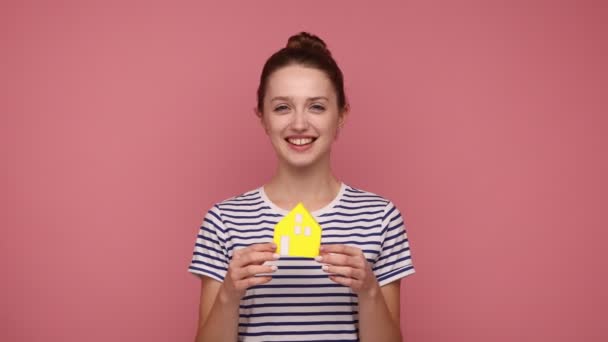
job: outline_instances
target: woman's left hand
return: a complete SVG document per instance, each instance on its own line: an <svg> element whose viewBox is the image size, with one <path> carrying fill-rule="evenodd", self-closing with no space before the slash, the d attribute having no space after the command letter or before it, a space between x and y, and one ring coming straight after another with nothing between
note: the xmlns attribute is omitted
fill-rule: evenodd
<svg viewBox="0 0 608 342"><path fill-rule="evenodd" d="M332 245L323 245L320 249L320 255L314 259L323 264L322 269L329 274L329 278L335 282L351 288L357 295L373 297L379 293L379 285L370 265L361 249L354 247L341 244L334 244Z"/></svg>

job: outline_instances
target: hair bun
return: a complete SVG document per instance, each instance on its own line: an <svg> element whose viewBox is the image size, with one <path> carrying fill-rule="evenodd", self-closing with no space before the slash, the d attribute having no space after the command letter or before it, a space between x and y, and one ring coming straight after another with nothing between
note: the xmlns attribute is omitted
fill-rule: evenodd
<svg viewBox="0 0 608 342"><path fill-rule="evenodd" d="M321 52L331 57L331 52L327 49L327 46L323 40L317 36L306 32L301 32L297 34L292 36L288 40L286 47L294 49L305 49L316 50Z"/></svg>

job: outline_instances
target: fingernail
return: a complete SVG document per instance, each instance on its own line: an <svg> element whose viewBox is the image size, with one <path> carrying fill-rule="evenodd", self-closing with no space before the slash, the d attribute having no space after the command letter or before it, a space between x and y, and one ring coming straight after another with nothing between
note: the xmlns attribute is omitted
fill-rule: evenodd
<svg viewBox="0 0 608 342"><path fill-rule="evenodd" d="M314 259L318 262L322 261L323 257L321 256L316 256Z"/></svg>
<svg viewBox="0 0 608 342"><path fill-rule="evenodd" d="M280 255L276 253L274 253L273 256L274 259L279 259L280 257Z"/></svg>
<svg viewBox="0 0 608 342"><path fill-rule="evenodd" d="M329 267L328 265L323 265L322 268L323 271L327 272Z"/></svg>
<svg viewBox="0 0 608 342"><path fill-rule="evenodd" d="M319 250L322 251L326 248L324 246L320 246Z"/></svg>
<svg viewBox="0 0 608 342"><path fill-rule="evenodd" d="M274 272L279 268L275 265L272 265L271 268L272 272Z"/></svg>

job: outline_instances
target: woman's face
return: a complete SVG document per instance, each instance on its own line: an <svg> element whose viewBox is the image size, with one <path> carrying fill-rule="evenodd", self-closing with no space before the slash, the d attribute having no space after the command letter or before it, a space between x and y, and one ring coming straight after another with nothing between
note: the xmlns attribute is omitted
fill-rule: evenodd
<svg viewBox="0 0 608 342"><path fill-rule="evenodd" d="M319 161L329 157L331 146L336 137L337 129L343 124L347 111L339 112L336 93L331 82L324 72L314 68L309 68L297 65L290 65L277 70L269 76L264 99L264 112L261 116L262 124L280 160L292 166L303 167L314 165Z"/></svg>

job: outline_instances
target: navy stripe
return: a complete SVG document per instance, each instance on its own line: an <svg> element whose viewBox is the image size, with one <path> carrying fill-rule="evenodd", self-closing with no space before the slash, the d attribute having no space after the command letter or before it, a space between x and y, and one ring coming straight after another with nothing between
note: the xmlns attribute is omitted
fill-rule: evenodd
<svg viewBox="0 0 608 342"><path fill-rule="evenodd" d="M227 231L233 234L241 234L247 232L245 233L250 233L261 232L266 231L274 233L274 229L265 227L266 228L252 229L250 228L252 227L245 227L248 229L241 230L234 228L230 227L232 228L228 228Z"/></svg>
<svg viewBox="0 0 608 342"><path fill-rule="evenodd" d="M387 204L386 201L380 200L381 199L375 200L364 199L358 200L350 200L342 199L342 202L349 203L357 204L358 203L370 203L379 202L385 205ZM357 198L356 196L355 198Z"/></svg>
<svg viewBox="0 0 608 342"><path fill-rule="evenodd" d="M382 221L384 222L387 218L388 217L396 210L396 208L394 205L388 213L383 216Z"/></svg>
<svg viewBox="0 0 608 342"><path fill-rule="evenodd" d="M267 217L281 217L281 215L277 214L272 214L264 212L263 212L258 215L254 216L238 215L233 215L223 214L223 216L228 218L243 219L254 219L266 216Z"/></svg>
<svg viewBox="0 0 608 342"><path fill-rule="evenodd" d="M315 340L308 339L304 340L300 340L280 341L272 341L275 342L359 342L359 339L343 339L333 340L335 339L329 340L324 339L322 340Z"/></svg>
<svg viewBox="0 0 608 342"><path fill-rule="evenodd" d="M333 284L279 284L281 285L273 284L269 284L257 285L250 288L253 289L264 289L289 288L293 289L298 288L312 288L310 287L319 288L336 288L340 287L341 288L345 286L339 284L335 284L331 283Z"/></svg>
<svg viewBox="0 0 608 342"><path fill-rule="evenodd" d="M266 220L250 222L244 222L240 223L229 220L226 220L225 223L227 224L231 224L236 226L255 227L264 224L269 224L273 226L277 224L279 222L277 221L270 221ZM268 228L272 230L274 229L272 228Z"/></svg>
<svg viewBox="0 0 608 342"><path fill-rule="evenodd" d="M381 261L396 255L401 254L407 251L409 251L409 247L405 247L407 248L396 250L388 254L384 255L376 260L376 263L378 263Z"/></svg>
<svg viewBox="0 0 608 342"><path fill-rule="evenodd" d="M407 255L409 256L405 256L397 260L390 262L385 263L374 267L373 268L374 271L399 263L407 260L411 259L411 256Z"/></svg>
<svg viewBox="0 0 608 342"><path fill-rule="evenodd" d="M260 200L261 198L258 192L254 194L248 194L250 195L236 197L228 200L223 204L229 204L234 201L235 202L240 202L251 201ZM246 197L246 196L248 196L250 197Z"/></svg>
<svg viewBox="0 0 608 342"><path fill-rule="evenodd" d="M273 235L261 235L245 236L239 235L241 236L233 236L233 239L243 240L256 239L273 239Z"/></svg>
<svg viewBox="0 0 608 342"><path fill-rule="evenodd" d="M345 321L318 321L296 322L271 322L249 323L240 323L239 326L244 327L253 327L274 326L289 326L293 325L297 326L314 325L325 325L356 324L360 321L356 320L349 320Z"/></svg>
<svg viewBox="0 0 608 342"><path fill-rule="evenodd" d="M211 242L211 243L220 247L221 247L221 245L219 241L214 240L212 236L204 235L199 235L201 234L197 235L197 238L201 239L199 240L207 241Z"/></svg>
<svg viewBox="0 0 608 342"><path fill-rule="evenodd" d="M397 275L401 273L404 273L408 271L414 267L411 265L395 270L391 271L379 276L377 276L377 281L379 281L379 282L385 279L387 279L395 275Z"/></svg>
<svg viewBox="0 0 608 342"><path fill-rule="evenodd" d="M194 254L195 256L199 256L204 258L208 258L213 260L218 261L221 263L222 263L226 264L226 260L221 258L219 258L209 254L206 254L195 251Z"/></svg>
<svg viewBox="0 0 608 342"><path fill-rule="evenodd" d="M385 238L384 242L389 241L399 237L404 236L404 232L400 230L396 233L386 238Z"/></svg>
<svg viewBox="0 0 608 342"><path fill-rule="evenodd" d="M203 221L203 226L201 227L205 227L204 224L205 222L209 223L212 227L223 233L224 233L224 229L216 224L216 223L212 221L207 218L206 217Z"/></svg>
<svg viewBox="0 0 608 342"><path fill-rule="evenodd" d="M359 342L359 339L343 339L333 340L335 339L329 340L325 339L321 340L315 340L308 339L304 340L299 340L279 341L272 341L275 342Z"/></svg>
<svg viewBox="0 0 608 342"><path fill-rule="evenodd" d="M286 336L295 335L301 335L322 334L320 335L329 334L353 334L357 332L357 330L328 330L324 331L322 330L320 331L292 331L288 332L280 331L249 333L242 332L244 333L239 332L239 336L261 336L268 335L272 336L279 335L288 335Z"/></svg>
<svg viewBox="0 0 608 342"><path fill-rule="evenodd" d="M345 193L344 196L350 198L364 198L374 200L381 200L385 202L387 202L389 201L385 199L380 196L376 195L365 195L357 194L357 195L349 193Z"/></svg>
<svg viewBox="0 0 608 342"><path fill-rule="evenodd" d="M398 219L402 218L402 217L401 213L397 212L397 214L390 219L389 224L393 222ZM393 209L397 210L394 208L393 208Z"/></svg>
<svg viewBox="0 0 608 342"><path fill-rule="evenodd" d="M216 218L215 219L219 222L223 222L222 218L212 210L211 210L207 213L212 216ZM217 228L217 225L216 226Z"/></svg>
<svg viewBox="0 0 608 342"><path fill-rule="evenodd" d="M327 234L322 234L322 237L327 237L325 238L333 237L331 238L337 237L335 238L344 237L351 237L355 236L360 237L364 237L381 236L382 234L381 232L377 232L375 233L364 234L352 233L347 235Z"/></svg>
<svg viewBox="0 0 608 342"><path fill-rule="evenodd" d="M229 253L233 250L238 247L240 247L244 248L249 246L253 244L253 243L246 244L240 243L233 243L232 246L228 247L227 249Z"/></svg>
<svg viewBox="0 0 608 342"><path fill-rule="evenodd" d="M359 229L370 230L379 227L379 225L377 226L360 226L352 227L354 226L348 227L339 227L335 226L329 227L323 227L323 231L330 230L330 231L333 230L342 231L346 230Z"/></svg>
<svg viewBox="0 0 608 342"><path fill-rule="evenodd" d="M353 315L357 315L359 311L322 311L320 312L274 312L251 314L240 314L241 319L242 318L266 317L285 316L313 316L324 315L330 316Z"/></svg>
<svg viewBox="0 0 608 342"><path fill-rule="evenodd" d="M214 272L207 269L197 268L199 267L190 266L189 268L190 270L199 271L195 273L197 273L201 272L204 274L212 275L220 279L224 279L224 277Z"/></svg>
<svg viewBox="0 0 608 342"><path fill-rule="evenodd" d="M201 248L205 250L208 250L216 252L216 253L221 255L225 255L225 253L223 251L219 250L207 245L204 245L197 243L196 242L195 247Z"/></svg>
<svg viewBox="0 0 608 342"><path fill-rule="evenodd" d="M405 246L407 244L408 240L406 239L402 240L399 240L392 244L393 245L385 246L384 245L383 250L391 250L393 248L397 246Z"/></svg>
<svg viewBox="0 0 608 342"><path fill-rule="evenodd" d="M194 264L198 264L213 268L221 271L225 271L228 269L225 267L223 267L208 263L198 260L192 260L193 265Z"/></svg>
<svg viewBox="0 0 608 342"><path fill-rule="evenodd" d="M394 225L395 226L389 227L386 231L386 233L388 233L394 230L404 226L402 222L400 222Z"/></svg>
<svg viewBox="0 0 608 342"><path fill-rule="evenodd" d="M303 302L301 303L266 303L246 305L242 304L239 307L243 309L255 308L268 307L308 307L312 306L316 307L325 306L355 306L358 304L355 302Z"/></svg>
<svg viewBox="0 0 608 342"><path fill-rule="evenodd" d="M239 213L242 212L249 213L253 212L257 212L263 209L269 209L271 208L267 206L263 206L255 209L230 209L226 208L222 209L222 211L235 212Z"/></svg>
<svg viewBox="0 0 608 342"><path fill-rule="evenodd" d="M225 206L238 206L236 207L243 206L251 206L258 205L264 203L261 199L257 202L249 203L231 203L227 202L222 204L221 207L222 210L225 210Z"/></svg>
<svg viewBox="0 0 608 342"><path fill-rule="evenodd" d="M378 241L366 241L362 242L356 241L343 241L340 243L344 244L361 245L379 245L382 244ZM335 244L335 242L322 242L321 244L323 245L328 244Z"/></svg>
<svg viewBox="0 0 608 342"><path fill-rule="evenodd" d="M403 226L402 222L400 222L395 225L391 227L392 226L387 225L382 231L382 233L383 235L399 227Z"/></svg>
<svg viewBox="0 0 608 342"><path fill-rule="evenodd" d="M320 265L310 266L286 266L280 265L282 266L278 266L283 270L302 270L321 269L321 267Z"/></svg>
<svg viewBox="0 0 608 342"><path fill-rule="evenodd" d="M288 293L286 294L265 294L244 296L241 300L246 300L260 298L306 298L327 297L357 297L357 295L353 293L315 293L293 294Z"/></svg>
<svg viewBox="0 0 608 342"><path fill-rule="evenodd" d="M364 253L373 254L378 254L381 253L377 250L374 250L362 249L363 254Z"/></svg>
<svg viewBox="0 0 608 342"><path fill-rule="evenodd" d="M377 218L367 219L361 218L357 218L359 219L351 220L336 220L324 221L320 221L319 224L320 225L323 227L328 224L333 223L344 223L349 224L363 222L375 222L379 220Z"/></svg>
<svg viewBox="0 0 608 342"><path fill-rule="evenodd" d="M352 217L362 215L376 215L376 214L384 212L384 210L377 210L379 211L374 211L358 212L354 213L338 212L327 213L323 215L322 216L322 217L335 216L343 216Z"/></svg>
<svg viewBox="0 0 608 342"><path fill-rule="evenodd" d="M282 261L283 260L298 261L309 261L314 259L315 258L305 257L301 257L285 256L281 256Z"/></svg>
<svg viewBox="0 0 608 342"><path fill-rule="evenodd" d="M328 278L328 274L316 275L302 275L298 274L294 275L283 275L273 274L272 277L274 279L319 279Z"/></svg>
<svg viewBox="0 0 608 342"><path fill-rule="evenodd" d="M336 205L335 208L339 208L343 209L352 210L368 208L372 208L385 207L385 205L370 205L354 207L344 206Z"/></svg>

